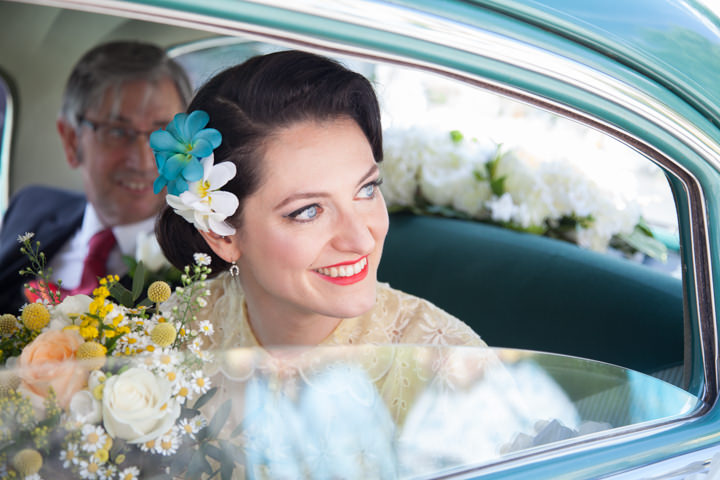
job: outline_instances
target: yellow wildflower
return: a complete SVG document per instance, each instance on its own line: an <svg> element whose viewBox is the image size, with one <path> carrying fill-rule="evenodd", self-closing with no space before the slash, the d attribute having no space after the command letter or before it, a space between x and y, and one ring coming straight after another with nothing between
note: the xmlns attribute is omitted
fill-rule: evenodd
<svg viewBox="0 0 720 480"><path fill-rule="evenodd" d="M171 288L166 282L162 281L154 281L148 288L148 297L152 302L156 303L160 303L164 302L170 298L171 292Z"/></svg>
<svg viewBox="0 0 720 480"><path fill-rule="evenodd" d="M47 325L50 319L50 314L46 306L40 303L34 303L26 306L23 310L21 316L24 325L29 329L39 331Z"/></svg>
<svg viewBox="0 0 720 480"><path fill-rule="evenodd" d="M0 334L5 335L12 335L18 328L17 318L11 314L5 314L0 317Z"/></svg>
<svg viewBox="0 0 720 480"><path fill-rule="evenodd" d="M94 454L95 460L96 458L100 464L104 463L108 461L109 457L109 453L106 449L102 448L97 450Z"/></svg>
<svg viewBox="0 0 720 480"><path fill-rule="evenodd" d="M175 328L172 324L168 323L160 323L154 327L151 333L151 340L157 345L161 347L167 347L173 344L175 340L177 333Z"/></svg>
<svg viewBox="0 0 720 480"><path fill-rule="evenodd" d="M12 460L12 463L14 467L20 475L22 477L30 476L38 472L42 466L43 462L42 456L37 450L31 449L24 449L15 454Z"/></svg>
<svg viewBox="0 0 720 480"><path fill-rule="evenodd" d="M100 369L105 363L105 358L107 351L106 347L95 341L87 341L79 346L76 352L76 358L86 363L92 369Z"/></svg>
<svg viewBox="0 0 720 480"><path fill-rule="evenodd" d="M98 329L94 326L88 326L86 327L80 327L79 332L82 337L86 340L88 340L93 339L98 337L99 333Z"/></svg>

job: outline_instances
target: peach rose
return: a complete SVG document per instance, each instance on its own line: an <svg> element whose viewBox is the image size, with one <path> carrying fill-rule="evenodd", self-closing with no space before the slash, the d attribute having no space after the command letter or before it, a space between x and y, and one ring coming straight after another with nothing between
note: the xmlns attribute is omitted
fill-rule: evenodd
<svg viewBox="0 0 720 480"><path fill-rule="evenodd" d="M54 390L59 405L64 408L68 407L70 400L74 394L86 386L89 370L75 361L75 352L84 341L77 331L71 330L51 330L40 334L29 344L24 348L17 362L18 374L21 380L20 390L30 394L34 407L42 408L42 400L48 396L50 389Z"/></svg>

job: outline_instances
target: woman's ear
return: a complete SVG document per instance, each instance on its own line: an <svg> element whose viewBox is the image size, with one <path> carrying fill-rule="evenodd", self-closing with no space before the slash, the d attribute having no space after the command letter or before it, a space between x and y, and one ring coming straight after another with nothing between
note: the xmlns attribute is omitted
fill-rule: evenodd
<svg viewBox="0 0 720 480"><path fill-rule="evenodd" d="M239 259L241 255L240 245L236 235L226 236L219 235L211 231L206 232L198 230L207 243L217 256L229 263L233 263Z"/></svg>

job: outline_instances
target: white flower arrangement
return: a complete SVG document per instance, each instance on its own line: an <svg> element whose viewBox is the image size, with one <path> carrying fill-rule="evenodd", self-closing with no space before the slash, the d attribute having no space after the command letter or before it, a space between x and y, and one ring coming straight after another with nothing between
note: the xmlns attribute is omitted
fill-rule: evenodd
<svg viewBox="0 0 720 480"><path fill-rule="evenodd" d="M503 150L502 145L465 138L460 132L440 132L428 129L413 128L409 129L392 129L384 132L385 158L381 165L384 182L381 188L390 211L409 210L424 214L438 214L491 223L520 231L559 238L599 252L605 252L611 245L629 253L640 250L651 256L662 258L667 254L664 245L652 239L652 234L644 224L639 209L616 192L603 189L566 160L540 161L521 149Z"/></svg>

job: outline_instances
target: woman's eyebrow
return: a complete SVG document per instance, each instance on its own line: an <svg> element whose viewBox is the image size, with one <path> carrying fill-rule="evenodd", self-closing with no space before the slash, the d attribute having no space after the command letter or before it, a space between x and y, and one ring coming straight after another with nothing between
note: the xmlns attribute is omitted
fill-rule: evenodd
<svg viewBox="0 0 720 480"><path fill-rule="evenodd" d="M291 195L287 197L274 207L274 210L279 210L291 202L302 199L317 198L326 198L330 196L328 193L322 192L299 192ZM361 178L357 183L356 186L361 186L369 178L376 174L379 169L377 164L373 164L369 170Z"/></svg>

